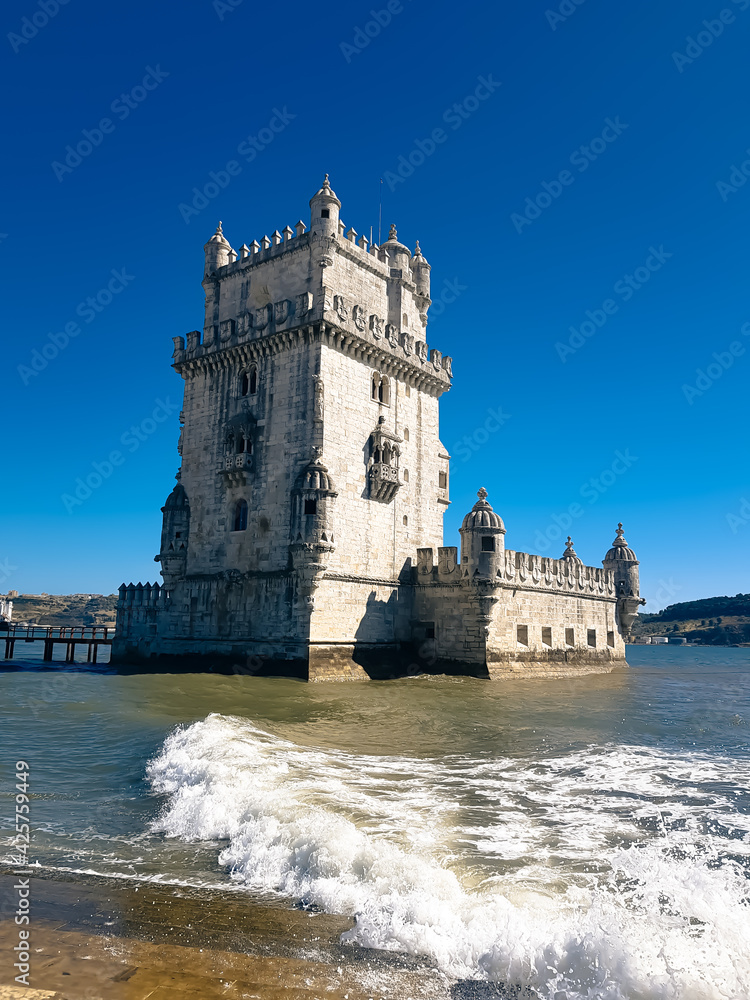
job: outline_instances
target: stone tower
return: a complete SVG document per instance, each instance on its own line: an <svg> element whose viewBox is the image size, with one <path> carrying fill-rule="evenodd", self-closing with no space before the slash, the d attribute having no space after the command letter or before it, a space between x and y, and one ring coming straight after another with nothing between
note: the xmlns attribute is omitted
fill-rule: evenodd
<svg viewBox="0 0 750 1000"><path fill-rule="evenodd" d="M461 547L443 546L443 514L449 502L449 457L439 438L439 398L451 386L452 360L426 343L431 269L418 244L412 254L392 225L386 242L377 247L341 221L341 203L326 178L310 200L310 227L302 221L234 250L220 225L204 247L204 328L174 339L173 366L184 382L177 483L165 503L159 555L163 583L121 586L112 661L170 660L175 666L292 674L312 680L351 679L443 670L500 679L511 676L568 676L625 666L625 641L640 604L637 560L620 529L602 568L583 565L570 539L560 560L506 549L506 526L482 490L461 524Z"/></svg>
<svg viewBox="0 0 750 1000"><path fill-rule="evenodd" d="M184 380L179 483L165 505L160 561L168 606L157 627L159 653L167 652L171 635L191 636L198 650L232 653L238 638L265 659L297 659L308 670L311 649L346 659L346 643L391 647L409 630L409 613L397 589L409 577L417 547L442 544L442 518L448 502L448 456L438 436L438 399L450 386L451 360L427 346L425 335L430 298L430 267L417 245L414 254L399 239L394 225L385 244L375 247L340 220L341 204L327 178L310 200L310 229L301 221L234 251L220 226L204 246L204 329L174 339L174 367ZM151 653L155 643L142 639L127 654Z"/></svg>

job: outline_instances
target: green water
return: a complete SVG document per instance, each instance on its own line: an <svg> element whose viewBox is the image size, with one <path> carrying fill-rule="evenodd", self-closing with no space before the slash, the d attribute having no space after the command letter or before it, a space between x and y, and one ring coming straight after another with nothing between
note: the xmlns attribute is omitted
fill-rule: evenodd
<svg viewBox="0 0 750 1000"><path fill-rule="evenodd" d="M21 661L0 674L3 710L0 789L5 805L2 835L6 860L12 856L10 817L16 759L28 760L32 795L32 860L52 869L216 887L359 916L352 942L427 955L451 976L498 979L512 977L549 997L750 996L750 923L747 906L750 865L750 649L628 647L630 670L572 680L497 683L467 678L417 678L378 683L311 685L289 680L207 675L119 675L113 672L42 671Z"/></svg>

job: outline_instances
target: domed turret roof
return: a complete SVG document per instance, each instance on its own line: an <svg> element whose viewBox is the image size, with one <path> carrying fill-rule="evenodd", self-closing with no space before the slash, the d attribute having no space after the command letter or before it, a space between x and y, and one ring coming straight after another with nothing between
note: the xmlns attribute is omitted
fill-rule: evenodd
<svg viewBox="0 0 750 1000"><path fill-rule="evenodd" d="M568 536L566 544L566 548L561 558L565 560L580 564L582 564L582 561L575 551L572 542L571 536Z"/></svg>
<svg viewBox="0 0 750 1000"><path fill-rule="evenodd" d="M341 203L331 188L329 182L329 176L326 172L323 184L310 201L310 206L317 199L326 199L335 201L338 205L340 209Z"/></svg>
<svg viewBox="0 0 750 1000"><path fill-rule="evenodd" d="M623 523L619 523L617 528L616 537L613 542L613 546L607 553L603 562L620 561L627 561L638 562L637 557L634 551L628 547L627 542L624 537Z"/></svg>
<svg viewBox="0 0 750 1000"><path fill-rule="evenodd" d="M415 249L413 255L412 262L412 266L421 265L430 267L429 263L423 255L420 246L419 241L416 241Z"/></svg>
<svg viewBox="0 0 750 1000"><path fill-rule="evenodd" d="M477 493L479 499L472 509L463 519L461 531L484 530L492 530L505 533L506 529L501 518L493 509L486 500L487 492L483 487Z"/></svg>
<svg viewBox="0 0 750 1000"><path fill-rule="evenodd" d="M182 484L178 482L170 494L165 503L165 509L180 509L189 506L186 490Z"/></svg>
<svg viewBox="0 0 750 1000"><path fill-rule="evenodd" d="M216 230L205 246L207 248L212 244L216 244L231 249L231 246L224 236L222 228L222 223L220 220Z"/></svg>
<svg viewBox="0 0 750 1000"><path fill-rule="evenodd" d="M295 490L300 492L315 491L336 495L336 489L327 467L323 464L318 455L302 469L295 482Z"/></svg>
<svg viewBox="0 0 750 1000"><path fill-rule="evenodd" d="M397 239L397 229L395 224L391 224L389 232L389 238L381 246L390 250L391 251L403 251L411 258L411 250Z"/></svg>

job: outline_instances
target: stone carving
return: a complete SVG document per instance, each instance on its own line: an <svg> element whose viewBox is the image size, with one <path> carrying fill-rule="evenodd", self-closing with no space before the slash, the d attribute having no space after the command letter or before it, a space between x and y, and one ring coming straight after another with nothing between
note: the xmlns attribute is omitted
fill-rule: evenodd
<svg viewBox="0 0 750 1000"><path fill-rule="evenodd" d="M430 352L430 359L434 367L438 371L440 371L442 367L442 353L436 349L432 349Z"/></svg>
<svg viewBox="0 0 750 1000"><path fill-rule="evenodd" d="M334 309L339 318L342 322L348 320L348 310L345 303L344 297L340 295L334 295Z"/></svg>
<svg viewBox="0 0 750 1000"><path fill-rule="evenodd" d="M369 318L369 323L370 331L375 339L381 339L384 334L384 321L379 316L372 314Z"/></svg>
<svg viewBox="0 0 750 1000"><path fill-rule="evenodd" d="M439 561L439 573L447 575L453 573L457 566L457 547L440 547L438 551Z"/></svg>
<svg viewBox="0 0 750 1000"><path fill-rule="evenodd" d="M362 306L358 304L353 306L352 313L352 318L358 330L364 331L366 324L365 312Z"/></svg>
<svg viewBox="0 0 750 1000"><path fill-rule="evenodd" d="M313 309L313 294L310 292L304 292L296 297L296 305L298 317L303 317Z"/></svg>
<svg viewBox="0 0 750 1000"><path fill-rule="evenodd" d="M293 314L293 305L290 299L284 299L274 304L274 317L276 325L278 326L286 324Z"/></svg>
<svg viewBox="0 0 750 1000"><path fill-rule="evenodd" d="M322 376L318 374L313 375L314 389L314 421L324 421L324 384Z"/></svg>
<svg viewBox="0 0 750 1000"><path fill-rule="evenodd" d="M431 579L433 571L433 565L434 553L432 548L417 548L417 568L418 578L426 577Z"/></svg>
<svg viewBox="0 0 750 1000"><path fill-rule="evenodd" d="M415 351L417 356L421 362L427 361L428 348L426 342L422 341L415 341Z"/></svg>
<svg viewBox="0 0 750 1000"><path fill-rule="evenodd" d="M444 355L442 359L442 365L443 369L449 377L452 377L452 357Z"/></svg>
<svg viewBox="0 0 750 1000"><path fill-rule="evenodd" d="M394 347L398 345L399 335L398 330L396 326L392 324L386 324L386 338L390 344Z"/></svg>
<svg viewBox="0 0 750 1000"><path fill-rule="evenodd" d="M235 330L235 322L232 318L221 322L220 327L220 338L222 342L226 342L230 340Z"/></svg>
<svg viewBox="0 0 750 1000"><path fill-rule="evenodd" d="M236 326L237 332L239 336L244 336L251 332L253 325L253 320L252 313L247 312L237 316Z"/></svg>
<svg viewBox="0 0 750 1000"><path fill-rule="evenodd" d="M321 256L319 263L320 268L325 268L329 267L333 265L333 257L327 254Z"/></svg>
<svg viewBox="0 0 750 1000"><path fill-rule="evenodd" d="M414 345L415 339L413 335L404 332L401 337L401 345L406 356L411 356L414 352Z"/></svg>
<svg viewBox="0 0 750 1000"><path fill-rule="evenodd" d="M273 307L270 303L257 310L255 314L255 328L259 330L263 330L267 327L271 320Z"/></svg>

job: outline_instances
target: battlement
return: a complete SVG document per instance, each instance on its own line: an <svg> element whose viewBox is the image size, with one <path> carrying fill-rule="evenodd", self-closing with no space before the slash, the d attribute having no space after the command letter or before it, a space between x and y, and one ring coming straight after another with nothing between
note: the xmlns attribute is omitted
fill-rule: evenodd
<svg viewBox="0 0 750 1000"><path fill-rule="evenodd" d="M310 229L301 221L234 250L225 237L221 223L206 245L203 286L206 294L204 330L173 338L175 368L182 373L229 364L247 365L264 356L295 347L300 338L319 340L377 369L438 396L451 386L452 359L426 343L430 267L417 244L413 253L398 240L396 226L391 226L388 240L379 247L339 220L340 203L326 181L311 201Z"/></svg>
<svg viewBox="0 0 750 1000"><path fill-rule="evenodd" d="M499 566L494 575L484 575L479 569L472 575L468 568L459 562L456 546L438 548L438 563L434 564L434 550L430 548L418 548L415 581L420 587L438 584L470 584L481 581L485 585L517 589L553 591L589 597L601 597L612 601L616 595L614 571L606 568L585 566L581 562L565 558L555 559L506 549L498 557Z"/></svg>

